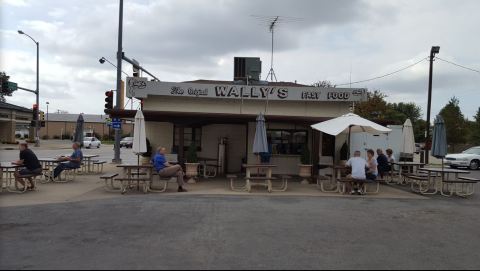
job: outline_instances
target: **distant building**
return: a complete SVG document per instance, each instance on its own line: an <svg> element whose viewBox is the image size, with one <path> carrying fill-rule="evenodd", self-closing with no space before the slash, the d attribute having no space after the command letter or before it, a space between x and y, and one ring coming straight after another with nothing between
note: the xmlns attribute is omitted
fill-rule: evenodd
<svg viewBox="0 0 480 271"><path fill-rule="evenodd" d="M45 119L46 123L45 127L40 130L40 137L43 138L48 135L48 138L63 139L71 138L75 132L76 124L79 114L54 113L45 114ZM107 125L107 121L108 115L103 115L83 114L84 122L84 131L86 136L91 136L95 135L100 137L100 139L109 135L113 136L115 130ZM122 135L128 135L133 134L133 124L128 122L122 124Z"/></svg>
<svg viewBox="0 0 480 271"><path fill-rule="evenodd" d="M20 137L24 138L28 136L28 131L32 118L32 110L30 109L3 102L0 102L0 142L5 143L11 143L15 142L16 138L16 133Z"/></svg>

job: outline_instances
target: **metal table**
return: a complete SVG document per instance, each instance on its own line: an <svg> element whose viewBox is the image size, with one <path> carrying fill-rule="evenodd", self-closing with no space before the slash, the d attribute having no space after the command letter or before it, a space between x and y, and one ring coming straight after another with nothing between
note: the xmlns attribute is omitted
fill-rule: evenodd
<svg viewBox="0 0 480 271"><path fill-rule="evenodd" d="M198 157L198 161L199 161L203 168L202 173L203 177L206 178L215 177L216 175L215 173L214 176L209 176L207 173L207 162L215 162L217 165L218 168L218 159L214 158Z"/></svg>
<svg viewBox="0 0 480 271"><path fill-rule="evenodd" d="M246 178L245 176L246 184L246 189L249 193L251 190L251 186L255 185L258 186L263 186L267 187L268 192L272 192L272 183L271 181L273 168L277 168L277 165L269 164L244 164L242 165L246 170ZM265 177L265 182L260 183L258 182L252 182L251 179L253 180L256 178L251 176L251 170L254 169L264 169L266 170Z"/></svg>
<svg viewBox="0 0 480 271"><path fill-rule="evenodd" d="M458 175L461 174L470 174L470 172L468 171L449 168L423 168L421 169L428 172L428 185L427 190L423 191L421 189L420 193L426 195L432 195L440 193L444 196L443 189L443 181L446 173L447 177L447 180L449 180L450 174L454 174L454 179L458 181ZM434 179L439 172L441 174L441 178L437 179ZM428 192L430 189L430 185L432 185L433 183L433 187L434 191L432 192ZM432 173L435 173L435 176L432 175Z"/></svg>
<svg viewBox="0 0 480 271"><path fill-rule="evenodd" d="M0 162L0 183L1 187L0 188L0 192L3 192L3 190L7 190L9 192L15 192L11 190L10 191L11 184L12 186L12 181L16 183L14 176L11 176L20 168L24 166L14 164L10 162ZM11 170L13 169L14 171Z"/></svg>
<svg viewBox="0 0 480 271"><path fill-rule="evenodd" d="M408 168L408 172L417 172L421 167L425 166L425 163L415 162L392 162L394 163L390 163L391 167L390 176L391 181L393 182L394 177L393 176L394 168L395 164L399 166L399 180L396 184L405 184L406 182L405 177L403 174L403 170L404 168Z"/></svg>
<svg viewBox="0 0 480 271"><path fill-rule="evenodd" d="M152 181L153 175L153 165L121 164L116 166L123 169L125 173L125 178L121 179L121 188L122 194L126 193L127 189L131 184L133 182L137 182L138 189L140 189L140 182L144 183L143 191L146 193L149 191L149 186ZM132 170L137 170L138 173L142 170L146 170L147 178L140 178L140 174L133 174L132 175ZM123 183L127 183L126 185Z"/></svg>
<svg viewBox="0 0 480 271"><path fill-rule="evenodd" d="M86 163L87 171L87 173L93 173L92 166L93 162L92 159L100 156L96 154L92 155L83 155L84 163Z"/></svg>

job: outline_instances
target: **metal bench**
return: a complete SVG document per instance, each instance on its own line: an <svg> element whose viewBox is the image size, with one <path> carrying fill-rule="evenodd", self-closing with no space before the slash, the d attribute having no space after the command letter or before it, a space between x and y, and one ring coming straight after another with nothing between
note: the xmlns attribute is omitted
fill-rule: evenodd
<svg viewBox="0 0 480 271"><path fill-rule="evenodd" d="M364 194L368 195L369 194L378 194L380 190L380 182L376 180L374 181L369 180L351 179L343 178L345 179L337 179L338 187L338 192L344 194L346 193L346 185L349 184L359 184L363 185L364 189ZM376 189L373 191L369 191L368 188L368 184L372 184L373 182L376 186ZM385 182L383 179L381 180Z"/></svg>
<svg viewBox="0 0 480 271"><path fill-rule="evenodd" d="M459 177L459 179L457 180L446 180L442 181L442 187L441 191L440 191L443 196L452 197L450 196L456 195L462 197L466 197L470 196L474 194L474 188L476 183L480 181L480 180L474 178L464 177ZM447 193L443 192L446 187Z"/></svg>
<svg viewBox="0 0 480 271"><path fill-rule="evenodd" d="M229 181L230 179L230 188L232 191L241 192L246 192L247 190L246 186L245 184L240 186L236 185L235 182L237 178L237 175L231 174L227 174L226 177Z"/></svg>
<svg viewBox="0 0 480 271"><path fill-rule="evenodd" d="M320 176L320 175L316 177L317 183L317 188L318 188L324 193L338 193L339 191L339 187L337 181L333 180L332 179L330 175L330 177L326 176Z"/></svg>
<svg viewBox="0 0 480 271"><path fill-rule="evenodd" d="M273 177L257 176L245 177L247 183L246 186L247 192L251 193L251 187L254 186L266 186L267 188L267 190L270 194L272 191L272 181L277 180L277 178L272 176ZM263 183L259 183L254 181L266 181Z"/></svg>
<svg viewBox="0 0 480 271"><path fill-rule="evenodd" d="M114 181L118 181L121 182L121 193L124 194L126 193L128 188L130 187L132 182L136 182L138 183L138 187L140 187L140 183L143 183L143 193L148 193L149 189L148 187L150 182L150 178L134 178L136 179L128 178L115 178ZM127 182L126 186L125 183L125 182Z"/></svg>
<svg viewBox="0 0 480 271"><path fill-rule="evenodd" d="M428 175L419 175L407 174L409 175L404 175L407 179L411 181L411 190L414 192L423 194L428 192L430 188L430 179ZM418 186L418 188L416 187L414 186Z"/></svg>
<svg viewBox="0 0 480 271"><path fill-rule="evenodd" d="M96 160L97 161L93 161L93 169L95 170L95 166L97 170L96 171L98 173L103 173L104 164L108 163L106 161L102 161Z"/></svg>
<svg viewBox="0 0 480 271"><path fill-rule="evenodd" d="M283 192L287 191L288 187L288 180L290 180L293 178L289 175L281 175L280 178L281 182L279 187L278 188L273 185L274 181L278 180L276 179L278 178L273 178L271 179L272 183L272 192Z"/></svg>
<svg viewBox="0 0 480 271"><path fill-rule="evenodd" d="M30 182L33 183L34 189L34 191L38 191L37 182L36 183L36 178L40 176L43 176L43 173L38 173L40 174L32 174L22 175L16 178L21 179L23 179L25 183L24 187L19 187L17 179L14 179L15 190L10 189L9 185L8 187L7 185L7 191L14 193L24 193L28 191L28 182L24 179L28 179L32 181Z"/></svg>
<svg viewBox="0 0 480 271"><path fill-rule="evenodd" d="M118 176L120 174L116 173L108 173L101 176L99 178L105 181L105 190L109 192L113 192L120 191L121 189L121 187L115 187L114 182L114 178Z"/></svg>
<svg viewBox="0 0 480 271"><path fill-rule="evenodd" d="M162 177L157 173L155 172L154 171L152 180L148 187L148 191L156 193L162 193L166 191L168 187L168 185L172 178L177 178L175 177ZM158 176L158 181L159 179L160 184L159 188L155 187L154 188L155 180L155 176ZM162 183L163 180L163 185Z"/></svg>

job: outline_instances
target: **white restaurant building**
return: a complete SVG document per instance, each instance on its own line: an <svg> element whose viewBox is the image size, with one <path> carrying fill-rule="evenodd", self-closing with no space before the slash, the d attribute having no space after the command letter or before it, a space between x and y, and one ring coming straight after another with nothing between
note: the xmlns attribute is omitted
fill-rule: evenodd
<svg viewBox="0 0 480 271"><path fill-rule="evenodd" d="M257 157L252 152L252 146L255 133L256 118L259 113L265 114L267 133L272 155L271 162L278 166L273 172L277 174L297 174L301 148L306 144L310 151L313 165L317 165L321 156L332 156L336 145L337 153L346 137L333 137L311 129L310 125L346 114L350 112L352 104L366 99L366 89L334 88L320 88L285 82L269 82L253 81L256 83L241 81L212 81L202 80L178 83L168 82L149 81L145 78L131 77L127 79L127 97L133 97L143 101L143 111L146 122L146 132L153 148L164 146L173 153L178 153L179 162L185 161L185 154L191 142L196 142L199 157L217 158L219 154L219 142L226 142L224 173L240 172L242 163L257 163ZM124 118L133 118L136 112L128 110L113 110L111 115ZM184 152L177 152L183 148Z"/></svg>

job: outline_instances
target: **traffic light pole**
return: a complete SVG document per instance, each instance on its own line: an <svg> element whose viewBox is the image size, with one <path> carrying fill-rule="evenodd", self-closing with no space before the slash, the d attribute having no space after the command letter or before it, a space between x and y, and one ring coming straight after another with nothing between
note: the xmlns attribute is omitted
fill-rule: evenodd
<svg viewBox="0 0 480 271"><path fill-rule="evenodd" d="M37 54L36 73L36 103L38 107L38 113L40 110L39 97L39 42L36 42L37 50ZM40 128L38 116L38 114L37 112L37 118L35 130L35 146L38 147L40 146L39 133Z"/></svg>
<svg viewBox="0 0 480 271"><path fill-rule="evenodd" d="M120 98L121 92L121 85L122 63L122 50L123 52L122 43L123 21L123 0L120 0L119 11L119 22L118 39L117 62L117 73L116 96L116 104L115 108L118 110L121 109L121 96ZM121 130L115 128L115 135L114 154L114 158L111 162L121 164L120 151Z"/></svg>

